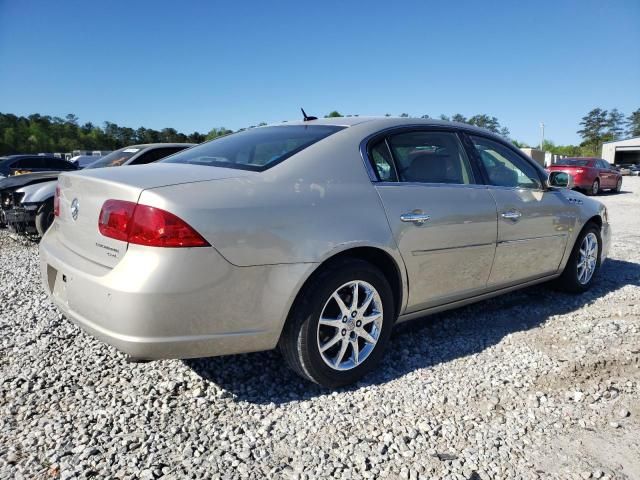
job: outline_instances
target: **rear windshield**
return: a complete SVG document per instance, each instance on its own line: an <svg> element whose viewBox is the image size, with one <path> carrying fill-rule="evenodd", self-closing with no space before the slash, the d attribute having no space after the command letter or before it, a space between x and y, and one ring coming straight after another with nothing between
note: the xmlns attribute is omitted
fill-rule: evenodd
<svg viewBox="0 0 640 480"><path fill-rule="evenodd" d="M554 165L565 166L587 166L589 162L589 160L569 159L561 159Z"/></svg>
<svg viewBox="0 0 640 480"><path fill-rule="evenodd" d="M84 168L87 169L100 168L107 167L115 167L120 166L143 149L142 147L127 147L115 151L91 163Z"/></svg>
<svg viewBox="0 0 640 480"><path fill-rule="evenodd" d="M295 125L288 126L258 127L216 139L176 154L160 162L167 163L176 163L223 167L257 171L262 171L269 168L315 143L344 128L340 126L314 125Z"/></svg>

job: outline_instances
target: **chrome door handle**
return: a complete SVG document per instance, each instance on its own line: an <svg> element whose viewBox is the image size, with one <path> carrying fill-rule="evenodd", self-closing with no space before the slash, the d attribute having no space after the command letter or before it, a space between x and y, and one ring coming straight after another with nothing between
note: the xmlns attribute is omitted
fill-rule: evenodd
<svg viewBox="0 0 640 480"><path fill-rule="evenodd" d="M422 225L431 218L430 215L425 214L421 213L412 212L408 213L401 214L400 218L402 222L408 222L413 223L416 225Z"/></svg>
<svg viewBox="0 0 640 480"><path fill-rule="evenodd" d="M505 212L501 213L501 216L506 219L516 221L522 216L521 212L520 212L516 210L512 210Z"/></svg>

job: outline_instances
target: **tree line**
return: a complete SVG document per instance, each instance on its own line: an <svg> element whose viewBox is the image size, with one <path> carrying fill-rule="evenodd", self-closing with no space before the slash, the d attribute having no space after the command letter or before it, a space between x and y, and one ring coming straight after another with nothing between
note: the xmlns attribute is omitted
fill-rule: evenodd
<svg viewBox="0 0 640 480"><path fill-rule="evenodd" d="M120 126L112 122L104 122L102 127L89 122L81 124L77 116L70 114L63 118L37 114L26 116L18 116L7 113L0 113L0 154L55 152L70 152L74 150L114 150L128 145L161 142L198 143L234 132L224 127L213 128L207 133L194 132L189 134L182 133L173 128L158 130L141 127L136 129ZM543 149L557 154L571 156L588 156L599 155L603 142L621 139L624 135L631 137L640 136L640 108L626 116L615 108L610 110L595 107L582 118L578 132L582 139L580 145L557 145L551 141L544 141ZM485 114L479 114L468 117L458 113L450 116L441 114L438 118L444 120L465 123L489 130L506 138L510 135L509 129L501 124L496 117ZM359 115L344 115L335 110L324 116L327 118ZM527 147L526 143L511 139L516 146ZM409 113L401 113L399 117L409 117ZM420 118L431 118L426 113ZM392 116L387 112L386 117ZM266 125L261 123L256 126Z"/></svg>

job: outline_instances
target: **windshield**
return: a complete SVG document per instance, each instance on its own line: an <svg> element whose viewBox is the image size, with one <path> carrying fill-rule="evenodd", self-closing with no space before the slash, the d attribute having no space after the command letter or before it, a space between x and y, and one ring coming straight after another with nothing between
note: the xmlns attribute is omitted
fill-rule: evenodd
<svg viewBox="0 0 640 480"><path fill-rule="evenodd" d="M572 159L561 159L554 165L563 166L587 166L589 162L588 160Z"/></svg>
<svg viewBox="0 0 640 480"><path fill-rule="evenodd" d="M262 171L269 168L345 127L321 125L295 125L289 126L258 127L216 139L176 154L160 162L191 164L232 168L256 171Z"/></svg>
<svg viewBox="0 0 640 480"><path fill-rule="evenodd" d="M106 167L115 167L123 165L124 163L143 149L143 147L127 147L116 151L115 151L86 166L85 169L101 168Z"/></svg>

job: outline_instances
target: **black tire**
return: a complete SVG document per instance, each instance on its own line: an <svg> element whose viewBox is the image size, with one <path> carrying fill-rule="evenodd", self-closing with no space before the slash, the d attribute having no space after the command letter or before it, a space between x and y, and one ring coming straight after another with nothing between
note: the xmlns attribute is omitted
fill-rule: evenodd
<svg viewBox="0 0 640 480"><path fill-rule="evenodd" d="M571 293L582 293L588 290L591 286L599 270L601 262L602 242L599 226L594 223L588 223L580 233L576 241L568 261L561 276L555 282L555 286L560 290ZM580 251L583 241L590 233L594 233L597 240L597 256L595 268L589 280L584 283L579 281L578 276L578 263L580 259Z"/></svg>
<svg viewBox="0 0 640 480"><path fill-rule="evenodd" d="M598 179L595 179L591 187L587 189L586 194L589 196L593 196L598 195L598 194L600 190L600 183Z"/></svg>
<svg viewBox="0 0 640 480"><path fill-rule="evenodd" d="M614 190L615 193L619 193L621 192L622 182L622 178L619 178L617 182L616 186Z"/></svg>
<svg viewBox="0 0 640 480"><path fill-rule="evenodd" d="M396 318L394 297L388 281L378 269L369 263L359 259L343 258L326 265L310 279L298 296L290 313L280 339L279 347L288 365L299 375L327 388L335 388L354 383L374 368L382 357ZM319 320L325 306L334 292L347 283L356 280L366 282L375 288L382 304L382 324L377 341L374 347L362 363L348 370L338 370L331 367L323 360L318 343L318 328Z"/></svg>
<svg viewBox="0 0 640 480"><path fill-rule="evenodd" d="M36 214L35 222L35 226L38 233L40 237L43 237L46 232L53 222L55 217L54 212L53 200L49 200L51 201L47 201L40 206Z"/></svg>

